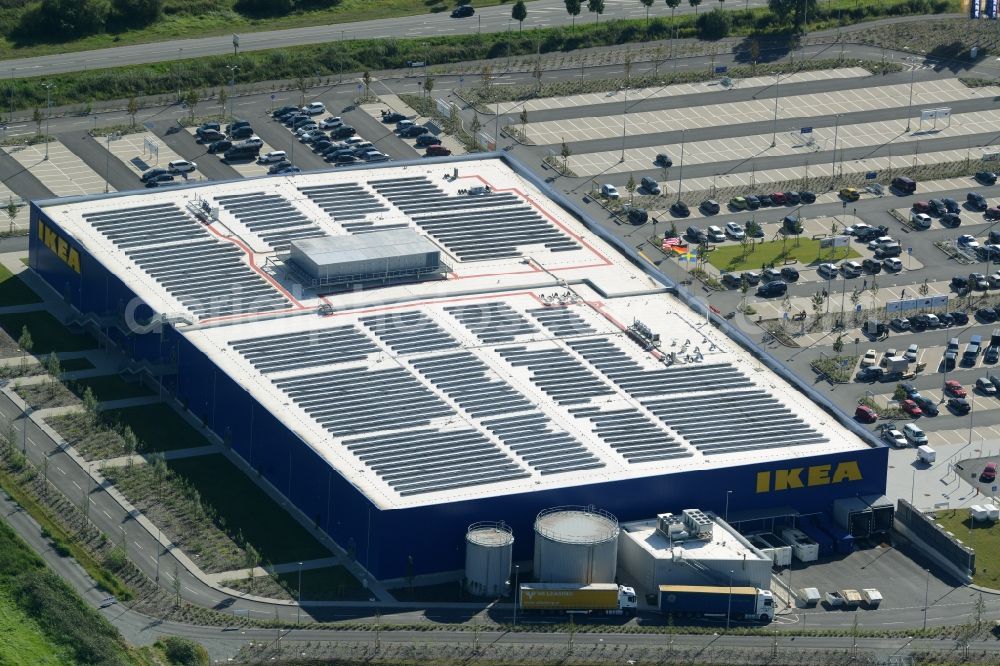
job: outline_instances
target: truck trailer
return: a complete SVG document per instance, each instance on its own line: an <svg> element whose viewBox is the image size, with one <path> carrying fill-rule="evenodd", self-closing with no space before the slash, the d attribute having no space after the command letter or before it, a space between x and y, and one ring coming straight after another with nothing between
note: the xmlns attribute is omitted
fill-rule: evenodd
<svg viewBox="0 0 1000 666"><path fill-rule="evenodd" d="M770 591L752 587L660 585L659 590L659 609L662 613L675 616L700 616L727 615L736 619L758 620L762 622L771 622L774 618L774 599Z"/></svg>
<svg viewBox="0 0 1000 666"><path fill-rule="evenodd" d="M532 583L519 585L519 605L523 611L540 611L601 613L609 615L635 614L637 607L636 595L634 588L613 584L590 584Z"/></svg>

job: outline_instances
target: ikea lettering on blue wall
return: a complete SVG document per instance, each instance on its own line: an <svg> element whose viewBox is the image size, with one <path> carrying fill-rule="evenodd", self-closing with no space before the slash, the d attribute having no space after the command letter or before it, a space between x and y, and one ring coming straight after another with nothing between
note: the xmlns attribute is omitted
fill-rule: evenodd
<svg viewBox="0 0 1000 666"><path fill-rule="evenodd" d="M759 472L756 476L756 493L763 493L857 481L862 481L862 476L858 463L854 461L845 461L833 465L829 464Z"/></svg>
<svg viewBox="0 0 1000 666"><path fill-rule="evenodd" d="M81 273L81 266L79 253L69 245L67 241L39 220L37 224L38 234L38 238L45 246L59 257L63 262L77 273Z"/></svg>

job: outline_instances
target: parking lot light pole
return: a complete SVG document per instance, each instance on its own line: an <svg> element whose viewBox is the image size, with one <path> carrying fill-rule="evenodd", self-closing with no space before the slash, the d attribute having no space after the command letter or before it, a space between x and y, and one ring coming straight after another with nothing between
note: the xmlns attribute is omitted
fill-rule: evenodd
<svg viewBox="0 0 1000 666"><path fill-rule="evenodd" d="M925 592L925 601L923 611L923 630L926 631L927 625L927 615L929 596L929 583L930 573L929 569L926 569Z"/></svg>
<svg viewBox="0 0 1000 666"><path fill-rule="evenodd" d="M624 98L625 100L623 109L622 126L622 146L621 150L620 163L624 163L625 159L626 126L627 122L627 102L628 86L626 85L624 89Z"/></svg>
<svg viewBox="0 0 1000 666"><path fill-rule="evenodd" d="M47 92L47 102L46 125L45 149L44 160L49 160L49 123L51 115L51 89L54 85L50 83L43 84Z"/></svg>
<svg viewBox="0 0 1000 666"><path fill-rule="evenodd" d="M519 565L516 564L514 565L515 573L514 605L513 618L513 626L517 627L516 626L517 620L517 613L519 594L519 587L518 583L519 577Z"/></svg>
<svg viewBox="0 0 1000 666"><path fill-rule="evenodd" d="M840 114L835 114L835 132L833 142L833 146L831 166L831 189L835 189L836 179L836 165L837 143L839 128L839 120L841 116Z"/></svg>
<svg viewBox="0 0 1000 666"><path fill-rule="evenodd" d="M771 147L772 148L776 147L776 130L778 117L779 99L779 92L780 74L776 74L775 91L775 103L774 112L773 129Z"/></svg>
<svg viewBox="0 0 1000 666"><path fill-rule="evenodd" d="M729 591L727 607L726 627L727 633L730 629L731 615L732 589L732 580L734 572L733 570L729 570Z"/></svg>
<svg viewBox="0 0 1000 666"><path fill-rule="evenodd" d="M302 568L303 562L299 561L298 564L298 584L297 595L298 599L297 606L297 624L301 623L300 622L301 610L302 588Z"/></svg>
<svg viewBox="0 0 1000 666"><path fill-rule="evenodd" d="M682 130L681 154L680 157L679 170L677 194L677 202L681 202L683 168L684 162L684 151L686 130Z"/></svg>
<svg viewBox="0 0 1000 666"><path fill-rule="evenodd" d="M729 517L728 514L729 506L729 502L732 491L727 489L726 494L726 498L724 518L728 524Z"/></svg>
<svg viewBox="0 0 1000 666"><path fill-rule="evenodd" d="M231 120L233 117L233 99L235 91L235 74L239 67L238 65L227 66L231 72L230 88L231 88L229 97L230 107L230 111L229 115Z"/></svg>
<svg viewBox="0 0 1000 666"><path fill-rule="evenodd" d="M911 67L911 74L909 88L909 93L907 113L907 123L906 132L911 132L912 106L914 80L916 68L912 58L906 58Z"/></svg>

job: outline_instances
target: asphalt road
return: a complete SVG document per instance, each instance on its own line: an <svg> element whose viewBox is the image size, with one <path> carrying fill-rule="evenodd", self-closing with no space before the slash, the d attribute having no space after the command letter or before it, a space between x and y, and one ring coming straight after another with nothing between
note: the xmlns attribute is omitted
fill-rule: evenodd
<svg viewBox="0 0 1000 666"><path fill-rule="evenodd" d="M477 9L474 17L453 19L448 12L339 24L239 34L239 50L243 52L347 40L442 36L459 34L492 33L518 30L517 22L511 20L511 4ZM130 65L182 60L233 53L233 34L141 44L95 50L7 60L2 70L16 77L43 76L60 73ZM567 14L563 0L535 0L527 4L528 14L522 28L528 30L538 27L570 25L573 19ZM600 21L629 18L643 18L646 14L645 8L635 0L606 0L606 9ZM748 0L744 2L719 4L726 9L766 6L766 0ZM670 16L670 9L663 3L655 3L649 13L649 17ZM683 2L676 10L676 14L694 13L694 8ZM582 23L591 21L595 16L587 13L586 4L578 20Z"/></svg>

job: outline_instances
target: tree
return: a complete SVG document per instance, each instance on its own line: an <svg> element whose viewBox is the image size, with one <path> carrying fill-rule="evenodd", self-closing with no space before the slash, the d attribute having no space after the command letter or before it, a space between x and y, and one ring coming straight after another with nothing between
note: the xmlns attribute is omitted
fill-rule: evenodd
<svg viewBox="0 0 1000 666"><path fill-rule="evenodd" d="M708 255L711 249L711 248L707 240L705 240L698 244L697 251L697 259L700 266L704 269L704 265L708 260Z"/></svg>
<svg viewBox="0 0 1000 666"><path fill-rule="evenodd" d="M921 296L926 297L929 292L929 286L926 277L924 281L918 288L918 292Z"/></svg>
<svg viewBox="0 0 1000 666"><path fill-rule="evenodd" d="M814 15L817 7L817 0L768 0L768 7L775 14L779 20L787 21L791 19L794 25L798 27L806 20L809 15Z"/></svg>
<svg viewBox="0 0 1000 666"><path fill-rule="evenodd" d="M164 0L112 0L112 18L115 23L121 26L133 26L140 27L152 24L162 15Z"/></svg>
<svg viewBox="0 0 1000 666"><path fill-rule="evenodd" d="M478 116L478 112L474 111L474 115L472 120L470 124L470 133L472 136L473 143L478 150L479 147L479 133L481 129L481 123Z"/></svg>
<svg viewBox="0 0 1000 666"><path fill-rule="evenodd" d="M228 93L225 85L221 85L218 94L218 100L220 108L220 115L225 118L226 115L226 104L228 100Z"/></svg>
<svg viewBox="0 0 1000 666"><path fill-rule="evenodd" d="M542 84L543 71L542 64L540 58L536 58L532 74L536 81L536 94L541 94Z"/></svg>
<svg viewBox="0 0 1000 666"><path fill-rule="evenodd" d="M575 27L575 18L581 13L582 5L582 0L564 0L567 12L571 17L571 29Z"/></svg>
<svg viewBox="0 0 1000 666"><path fill-rule="evenodd" d="M457 106L451 103L448 121L448 131L456 135L461 128L461 121Z"/></svg>
<svg viewBox="0 0 1000 666"><path fill-rule="evenodd" d="M666 0L666 4L671 10L671 24L673 24L674 14L675 10L679 7L681 0Z"/></svg>
<svg viewBox="0 0 1000 666"><path fill-rule="evenodd" d="M704 15L701 15L697 18L696 25L699 37L707 40L715 40L724 38L728 36L732 25L730 12L716 8Z"/></svg>
<svg viewBox="0 0 1000 666"><path fill-rule="evenodd" d="M372 80L372 76L368 70L365 70L362 75L362 79L364 86L365 100L369 99L370 95L370 89Z"/></svg>
<svg viewBox="0 0 1000 666"><path fill-rule="evenodd" d="M814 313L818 319L823 309L825 303L825 299L820 292L816 292L811 298L811 307Z"/></svg>
<svg viewBox="0 0 1000 666"><path fill-rule="evenodd" d="M640 0L640 3L645 7L646 13L646 26L649 22L649 11L655 0Z"/></svg>
<svg viewBox="0 0 1000 666"><path fill-rule="evenodd" d="M306 102L306 97L308 90L308 83L304 76L298 76L295 81L295 87L300 93L299 106L305 106Z"/></svg>
<svg viewBox="0 0 1000 666"><path fill-rule="evenodd" d="M630 173L628 180L625 186L626 191L630 194L630 204L632 204L634 200L634 194L636 190L637 186L634 176Z"/></svg>
<svg viewBox="0 0 1000 666"><path fill-rule="evenodd" d="M178 561L174 560L173 569L173 588L175 595L175 605L179 605L181 598L181 590L182 586L179 575Z"/></svg>
<svg viewBox="0 0 1000 666"><path fill-rule="evenodd" d="M519 23L519 33L522 31L523 23L527 16L527 9L524 0L518 0L512 7L511 17Z"/></svg>
<svg viewBox="0 0 1000 666"><path fill-rule="evenodd" d="M10 226L9 231L12 235L14 231L14 225L16 217L19 211L19 207L14 202L12 197L13 196L9 197L9 202L5 210L5 211L9 218Z"/></svg>
<svg viewBox="0 0 1000 666"><path fill-rule="evenodd" d="M27 325L23 325L20 336L18 340L18 345L22 351L22 359L21 366L23 369L26 365L26 357L31 351L33 347L33 339Z"/></svg>
<svg viewBox="0 0 1000 666"><path fill-rule="evenodd" d="M571 155L571 150L565 140L562 140L560 154L563 159L564 165L564 169L568 169L568 160Z"/></svg>
<svg viewBox="0 0 1000 666"><path fill-rule="evenodd" d="M158 502L160 498L163 483L168 475L168 469L164 461L162 454L157 454L152 461L152 471L155 487L155 497Z"/></svg>
<svg viewBox="0 0 1000 666"><path fill-rule="evenodd" d="M519 115L519 122L520 120L522 134L524 134L526 130L526 126L528 122L528 112L526 108L522 108L522 109Z"/></svg>
<svg viewBox="0 0 1000 666"><path fill-rule="evenodd" d="M480 74L481 83L483 91L483 96L488 99L491 92L492 80L492 67L487 64L482 67Z"/></svg>
<svg viewBox="0 0 1000 666"><path fill-rule="evenodd" d="M126 426L122 432L123 449L124 455L129 457L129 465L132 464L131 456L135 454L139 447L139 443L134 431L128 426Z"/></svg>
<svg viewBox="0 0 1000 666"><path fill-rule="evenodd" d="M183 101L190 108L190 119L193 124L195 117L195 111L199 98L197 91L190 89L184 95Z"/></svg>
<svg viewBox="0 0 1000 666"><path fill-rule="evenodd" d="M61 365L58 357L54 351L49 354L46 364L46 369L51 378L49 385L50 396L54 398L59 376L61 373Z"/></svg>
<svg viewBox="0 0 1000 666"><path fill-rule="evenodd" d="M136 127L136 117L139 107L136 97L133 96L129 98L127 105L127 112L131 117L131 126L132 128Z"/></svg>
<svg viewBox="0 0 1000 666"><path fill-rule="evenodd" d="M422 88L426 96L430 97L434 87L434 78L428 75L426 75L424 81Z"/></svg>
<svg viewBox="0 0 1000 666"><path fill-rule="evenodd" d="M42 113L38 107L34 107L32 114L32 119L36 126L36 136L41 136L41 127L44 117Z"/></svg>
<svg viewBox="0 0 1000 666"><path fill-rule="evenodd" d="M90 386L87 386L84 391L82 398L83 405L85 413L92 423L97 422L99 403L93 391Z"/></svg>
<svg viewBox="0 0 1000 666"><path fill-rule="evenodd" d="M245 548L244 557L244 564L248 571L251 590L253 591L255 575L255 570L257 566L259 566L261 559L260 555L252 544L247 544Z"/></svg>
<svg viewBox="0 0 1000 666"><path fill-rule="evenodd" d="M834 353L839 354L843 351L844 345L843 339L843 335L838 335L834 341L832 346Z"/></svg>
<svg viewBox="0 0 1000 666"><path fill-rule="evenodd" d="M694 7L697 15L698 12L698 8L701 3L702 0L688 0L690 5L690 6Z"/></svg>
<svg viewBox="0 0 1000 666"><path fill-rule="evenodd" d="M605 4L604 0L588 0L588 11L596 14L595 23L599 23L599 19L600 15L604 13L605 8Z"/></svg>
<svg viewBox="0 0 1000 666"><path fill-rule="evenodd" d="M751 253L753 250L755 245L756 239L761 232L762 229L759 223L752 219L746 222L745 227L745 234L751 238Z"/></svg>
<svg viewBox="0 0 1000 666"><path fill-rule="evenodd" d="M62 38L94 34L103 30L111 11L111 0L43 0L40 4L25 12L22 16L19 27L20 32L26 35L57 35Z"/></svg>
<svg viewBox="0 0 1000 666"><path fill-rule="evenodd" d="M751 62L751 67L752 73L755 73L756 64L760 56L760 44L757 37L752 37L749 46L749 55Z"/></svg>

